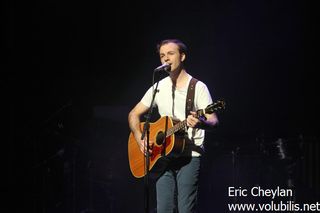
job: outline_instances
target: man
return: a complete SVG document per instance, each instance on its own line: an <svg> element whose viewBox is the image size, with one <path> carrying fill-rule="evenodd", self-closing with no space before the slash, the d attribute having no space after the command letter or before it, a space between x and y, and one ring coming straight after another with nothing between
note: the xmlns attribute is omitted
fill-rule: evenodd
<svg viewBox="0 0 320 213"><path fill-rule="evenodd" d="M171 68L170 75L159 82L158 91L155 97L154 103L158 108L159 116L169 116L175 120L187 120L187 128L185 129L187 136L187 145L184 152L180 157L171 159L166 171L156 180L157 202L157 213L173 212L176 210L181 213L195 212L197 197L199 179L200 161L200 157L203 150L204 134L204 129L217 125L218 121L216 114L205 114L204 117L197 118L196 110L205 108L213 102L209 91L206 85L202 82L198 81L195 86L194 105L194 109L186 114L186 100L189 83L192 77L185 69L184 64L187 49L185 44L177 39L168 39L160 42L157 47L160 58L162 64L169 64ZM152 100L153 90L151 86L141 100L130 112L128 118L130 128L140 148L141 152L145 153L146 139L141 140L142 132L140 128L140 117L148 111ZM154 141L150 141L151 148Z"/></svg>

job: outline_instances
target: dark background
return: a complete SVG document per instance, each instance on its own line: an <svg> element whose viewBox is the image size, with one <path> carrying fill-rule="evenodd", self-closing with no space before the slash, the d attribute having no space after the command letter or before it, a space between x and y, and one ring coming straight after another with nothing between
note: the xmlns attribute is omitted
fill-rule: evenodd
<svg viewBox="0 0 320 213"><path fill-rule="evenodd" d="M199 212L226 212L227 202L250 202L245 199L238 201L227 196L227 186L248 186L261 185L267 188L276 185L288 188L288 180L293 181L297 193L294 199L301 202L312 202L319 199L319 147L318 102L317 53L319 44L317 31L318 25L316 5L310 1L154 1L141 2L131 1L111 2L105 1L2 1L2 13L3 57L1 77L3 127L1 165L1 192L4 198L2 208L9 212L17 212L21 208L30 212L143 212L143 180L133 179L129 169L127 155L127 141L129 133L127 114L140 99L152 82L152 70L160 64L155 45L162 39L178 38L185 42L189 48L187 59L187 69L190 74L206 83L214 99L225 99L227 109L219 115L221 126L208 134L206 142L207 153L204 157L200 191ZM279 158L279 141L286 146L285 158ZM155 208L154 191L152 184L150 201L151 209Z"/></svg>

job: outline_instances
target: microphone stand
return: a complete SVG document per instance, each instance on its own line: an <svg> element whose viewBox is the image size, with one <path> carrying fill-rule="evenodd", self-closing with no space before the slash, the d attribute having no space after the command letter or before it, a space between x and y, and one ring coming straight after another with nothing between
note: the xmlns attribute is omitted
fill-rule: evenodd
<svg viewBox="0 0 320 213"><path fill-rule="evenodd" d="M153 91L152 101L151 102L147 115L145 115L146 120L144 124L143 131L141 136L141 140L144 140L146 134L147 140L147 144L144 151L145 151L145 171L144 182L145 198L144 196L145 212L148 213L149 213L149 177L150 157L150 152L149 154L150 147L149 143L150 129L150 120L152 113L153 109L153 105L156 94L158 92L157 87L158 89L159 80L158 80L155 88ZM154 85L154 80L155 72L157 71L156 69L153 73L153 78L152 85Z"/></svg>

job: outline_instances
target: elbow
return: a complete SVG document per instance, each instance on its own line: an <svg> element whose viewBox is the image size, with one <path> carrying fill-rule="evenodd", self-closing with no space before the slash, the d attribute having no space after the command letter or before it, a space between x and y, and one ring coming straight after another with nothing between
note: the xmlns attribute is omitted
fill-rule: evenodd
<svg viewBox="0 0 320 213"><path fill-rule="evenodd" d="M140 117L140 116L135 109L133 109L129 112L128 117L129 124L131 121L141 118Z"/></svg>
<svg viewBox="0 0 320 213"><path fill-rule="evenodd" d="M208 121L206 126L207 126L206 130L210 131L214 129L218 126L219 122L219 121L216 117L214 118L209 121Z"/></svg>
<svg viewBox="0 0 320 213"><path fill-rule="evenodd" d="M128 120L129 122L134 115L134 110L131 110L128 114Z"/></svg>
<svg viewBox="0 0 320 213"><path fill-rule="evenodd" d="M215 118L212 125L214 126L218 126L219 125L219 121L218 118Z"/></svg>
<svg viewBox="0 0 320 213"><path fill-rule="evenodd" d="M213 116L211 116L207 121L210 126L213 127L217 126L219 124L219 120L217 116L215 115Z"/></svg>

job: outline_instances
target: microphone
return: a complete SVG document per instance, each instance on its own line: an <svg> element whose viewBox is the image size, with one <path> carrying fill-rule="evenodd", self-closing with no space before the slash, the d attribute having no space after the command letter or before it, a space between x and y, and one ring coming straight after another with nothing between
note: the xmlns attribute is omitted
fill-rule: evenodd
<svg viewBox="0 0 320 213"><path fill-rule="evenodd" d="M163 71L167 72L168 74L171 70L171 66L169 64L165 63L157 67L154 71L154 72Z"/></svg>

